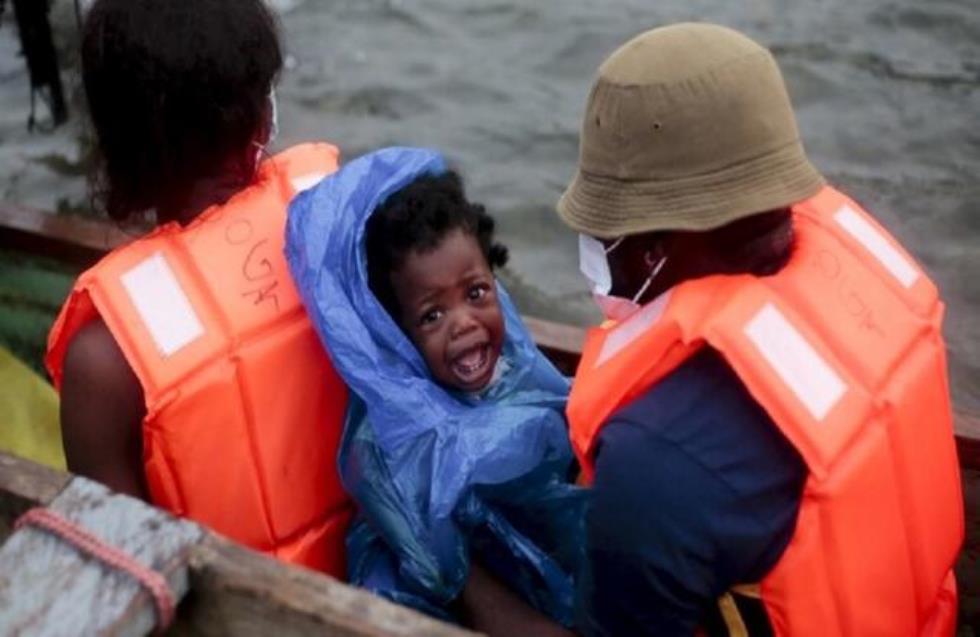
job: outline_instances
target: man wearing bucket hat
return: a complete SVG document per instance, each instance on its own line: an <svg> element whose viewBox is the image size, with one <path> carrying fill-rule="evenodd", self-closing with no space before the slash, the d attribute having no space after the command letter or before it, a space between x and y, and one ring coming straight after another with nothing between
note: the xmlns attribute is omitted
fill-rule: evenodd
<svg viewBox="0 0 980 637"><path fill-rule="evenodd" d="M962 510L941 331L943 307L937 289L913 259L861 206L827 184L806 158L780 72L770 52L736 31L708 24L679 24L646 32L624 45L602 65L585 111L578 173L557 206L562 220L580 235L581 265L609 322L590 331L568 406L572 442L594 494L588 541L590 567L579 585L580 628L588 635L690 635L699 627L709 633L800 635L950 635L955 622L956 590L951 568L963 537Z"/></svg>

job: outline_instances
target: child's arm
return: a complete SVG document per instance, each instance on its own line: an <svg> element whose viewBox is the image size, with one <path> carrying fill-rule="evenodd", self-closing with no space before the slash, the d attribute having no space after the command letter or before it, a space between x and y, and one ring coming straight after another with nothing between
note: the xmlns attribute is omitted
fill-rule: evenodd
<svg viewBox="0 0 980 637"><path fill-rule="evenodd" d="M475 561L471 561L469 573L464 589L459 599L466 622L469 626L492 637L506 637L516 635L532 635L546 637L572 637L574 633L555 622L526 603L486 571Z"/></svg>

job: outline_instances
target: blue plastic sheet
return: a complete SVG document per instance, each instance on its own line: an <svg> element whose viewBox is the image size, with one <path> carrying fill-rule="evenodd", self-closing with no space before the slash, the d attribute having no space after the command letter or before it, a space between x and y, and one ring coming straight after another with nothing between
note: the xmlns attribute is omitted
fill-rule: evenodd
<svg viewBox="0 0 980 637"><path fill-rule="evenodd" d="M584 514L586 491L565 481L573 460L563 414L569 383L536 348L505 290L497 284L506 333L502 356L506 371L478 397L448 390L434 382L422 357L368 288L364 235L367 218L388 196L423 174L439 174L447 170L440 154L423 149L389 148L361 157L297 197L289 208L286 257L309 313L333 361L352 392L338 463L345 486L360 508L347 540L350 581L434 615L450 617L447 607L461 591L467 577L471 552L494 574L535 607L565 625L572 623L573 577L584 558Z"/></svg>

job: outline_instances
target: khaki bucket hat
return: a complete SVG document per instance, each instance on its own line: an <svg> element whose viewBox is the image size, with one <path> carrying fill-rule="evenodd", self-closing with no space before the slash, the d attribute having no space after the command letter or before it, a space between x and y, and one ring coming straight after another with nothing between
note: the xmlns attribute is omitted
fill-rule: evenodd
<svg viewBox="0 0 980 637"><path fill-rule="evenodd" d="M708 230L756 213L785 207L814 195L825 182L805 156L789 97L776 62L768 50L734 30L712 24L684 23L651 30L634 38L610 56L600 68L587 105L580 140L580 156L578 172L557 205L560 217L573 229L602 239L659 230Z"/></svg>

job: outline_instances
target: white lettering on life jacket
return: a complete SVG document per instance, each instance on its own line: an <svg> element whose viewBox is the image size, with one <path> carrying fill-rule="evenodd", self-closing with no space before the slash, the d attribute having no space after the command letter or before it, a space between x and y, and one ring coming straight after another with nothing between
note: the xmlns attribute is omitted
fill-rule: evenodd
<svg viewBox="0 0 980 637"><path fill-rule="evenodd" d="M834 220L880 262L899 282L904 288L910 288L918 279L919 273L916 267L906 258L876 229L864 218L852 208L845 204L834 215Z"/></svg>
<svg viewBox="0 0 980 637"><path fill-rule="evenodd" d="M594 367L600 366L631 344L657 322L663 314L668 304L671 294L671 290L667 290L610 331L605 340Z"/></svg>
<svg viewBox="0 0 980 637"><path fill-rule="evenodd" d="M846 385L834 370L803 336L772 303L767 303L745 326L744 333L780 378L817 421L822 421L845 393Z"/></svg>
<svg viewBox="0 0 980 637"><path fill-rule="evenodd" d="M319 183L328 173L323 172L315 172L295 177L290 180L295 192L298 193L308 189Z"/></svg>
<svg viewBox="0 0 980 637"><path fill-rule="evenodd" d="M121 276L123 286L162 356L169 357L204 334L204 329L188 298L162 253L157 252L144 260Z"/></svg>

